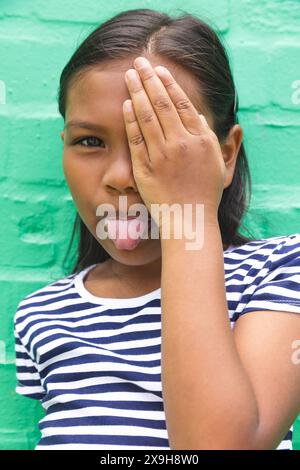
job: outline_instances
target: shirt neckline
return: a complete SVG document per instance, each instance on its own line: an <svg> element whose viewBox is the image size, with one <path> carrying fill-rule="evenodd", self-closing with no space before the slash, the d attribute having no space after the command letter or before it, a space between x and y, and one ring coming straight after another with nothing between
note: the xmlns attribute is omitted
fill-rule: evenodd
<svg viewBox="0 0 300 470"><path fill-rule="evenodd" d="M74 285L77 292L83 299L91 303L111 306L116 307L132 307L140 305L150 301L156 298L160 298L161 288L155 289L155 290L141 296L136 297L124 298L120 298L100 297L95 295L88 291L84 285L84 279L87 273L97 265L97 263L89 266L75 275L74 281Z"/></svg>
<svg viewBox="0 0 300 470"><path fill-rule="evenodd" d="M156 289L144 295L136 297L124 298L118 298L102 297L96 296L87 290L84 285L84 279L87 273L97 265L96 263L89 266L75 275L74 280L74 285L76 290L80 297L89 302L95 304L103 305L107 305L115 307L132 307L140 305L150 301L156 298L160 298L161 294L161 288ZM224 253L232 251L235 247L231 244Z"/></svg>

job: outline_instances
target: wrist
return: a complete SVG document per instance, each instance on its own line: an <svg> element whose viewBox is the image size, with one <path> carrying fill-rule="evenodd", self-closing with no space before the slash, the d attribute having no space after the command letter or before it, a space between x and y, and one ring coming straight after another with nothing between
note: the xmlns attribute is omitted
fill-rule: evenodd
<svg viewBox="0 0 300 470"><path fill-rule="evenodd" d="M167 246L186 251L199 251L208 244L208 240L212 240L214 239L221 240L221 235L217 213L207 210L203 210L197 217L191 218L187 217L183 218L179 216L175 217L175 216L170 220L167 218L160 220L159 230L162 249Z"/></svg>
<svg viewBox="0 0 300 470"><path fill-rule="evenodd" d="M210 209L202 204L196 204L196 206L188 205L188 209L183 211L167 211L163 214L159 214L159 219L157 223L161 240L178 239L188 237L191 231L197 231L202 229L205 227L214 227L219 228L218 214L217 210Z"/></svg>

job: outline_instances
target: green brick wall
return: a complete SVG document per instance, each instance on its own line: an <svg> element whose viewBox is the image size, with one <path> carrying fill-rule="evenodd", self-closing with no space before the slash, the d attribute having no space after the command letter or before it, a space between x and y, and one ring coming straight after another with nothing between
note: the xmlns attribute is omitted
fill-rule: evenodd
<svg viewBox="0 0 300 470"><path fill-rule="evenodd" d="M39 402L15 394L15 361L13 331L13 318L18 302L27 294L63 276L62 263L69 241L75 210L64 179L61 163L62 145L59 134L63 124L57 110L56 96L60 72L76 47L97 24L125 9L147 7L171 13L182 9L182 0L145 1L64 0L0 0L0 183L1 203L0 262L1 303L0 343L0 449L33 449L39 438L37 423L44 413ZM300 232L300 67L300 0L188 0L184 4L185 9L202 17L216 26L228 47L240 102L239 118L245 134L244 140L248 154L253 181L253 195L250 209L244 221L257 238ZM300 449L300 417L296 419L293 443L295 449Z"/></svg>

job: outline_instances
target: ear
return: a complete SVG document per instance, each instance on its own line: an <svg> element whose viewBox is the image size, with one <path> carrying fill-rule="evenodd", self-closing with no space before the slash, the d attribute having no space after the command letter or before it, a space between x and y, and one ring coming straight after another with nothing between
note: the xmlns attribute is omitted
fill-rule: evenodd
<svg viewBox="0 0 300 470"><path fill-rule="evenodd" d="M224 162L226 166L226 172L224 184L224 189L231 185L235 169L237 158L239 152L243 137L243 132L241 127L238 123L231 128L226 140L222 145L221 143L221 149L223 154Z"/></svg>
<svg viewBox="0 0 300 470"><path fill-rule="evenodd" d="M60 134L62 140L64 143L64 132L63 130Z"/></svg>

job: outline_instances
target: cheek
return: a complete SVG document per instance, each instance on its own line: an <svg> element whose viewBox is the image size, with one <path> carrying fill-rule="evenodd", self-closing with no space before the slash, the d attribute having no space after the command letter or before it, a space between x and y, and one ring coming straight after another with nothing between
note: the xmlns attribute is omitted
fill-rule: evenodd
<svg viewBox="0 0 300 470"><path fill-rule="evenodd" d="M78 183L79 175L79 169L78 169L76 164L67 151L64 151L63 156L62 164L63 168L63 172L67 183L74 200L76 195Z"/></svg>
<svg viewBox="0 0 300 470"><path fill-rule="evenodd" d="M85 203L88 201L91 190L92 189L91 172L88 165L84 165L80 159L70 152L69 153L66 149L63 153L63 161L62 159L63 172L68 186L76 207L80 210L84 209Z"/></svg>
<svg viewBox="0 0 300 470"><path fill-rule="evenodd" d="M95 158L95 156L79 155L69 149L64 149L62 162L64 175L76 208L81 218L88 227L93 227L96 216L95 210L97 198L101 182L103 169L99 164L99 159Z"/></svg>
<svg viewBox="0 0 300 470"><path fill-rule="evenodd" d="M63 170L65 177L70 189L76 190L81 188L89 182L91 185L91 180L92 170L87 160L85 162L83 158L84 157L80 157L73 152L67 149L65 149L63 153L63 158L62 162Z"/></svg>

